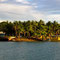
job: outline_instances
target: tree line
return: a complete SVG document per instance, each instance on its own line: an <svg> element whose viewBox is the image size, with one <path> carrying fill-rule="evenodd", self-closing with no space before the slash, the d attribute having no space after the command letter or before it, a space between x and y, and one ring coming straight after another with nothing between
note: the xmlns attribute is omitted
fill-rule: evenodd
<svg viewBox="0 0 60 60"><path fill-rule="evenodd" d="M58 22L54 21L53 22L49 21L46 23L42 20L38 21L39 22L32 20L34 21L23 21L25 22L20 21L8 22L9 21L4 22L0 22L0 31L2 31L6 33L6 35L10 36L14 36L18 37L19 35L19 38L22 34L23 37L35 37L33 36L38 37L40 37L42 35L46 36L53 35L60 35L60 24Z"/></svg>

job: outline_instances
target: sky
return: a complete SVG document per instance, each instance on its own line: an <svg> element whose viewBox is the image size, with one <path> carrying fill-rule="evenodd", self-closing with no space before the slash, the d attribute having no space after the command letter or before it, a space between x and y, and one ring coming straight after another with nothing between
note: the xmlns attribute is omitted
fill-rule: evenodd
<svg viewBox="0 0 60 60"><path fill-rule="evenodd" d="M0 0L0 22L3 21L8 21L6 20L11 21L17 21L15 20L20 21L18 20L22 21L33 20L39 21L41 19L45 21L45 22L52 21L53 23L54 20L60 23L60 0Z"/></svg>

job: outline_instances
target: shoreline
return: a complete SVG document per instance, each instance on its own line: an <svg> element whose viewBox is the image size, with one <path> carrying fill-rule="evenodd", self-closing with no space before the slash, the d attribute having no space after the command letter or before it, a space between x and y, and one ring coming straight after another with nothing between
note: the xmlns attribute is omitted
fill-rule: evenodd
<svg viewBox="0 0 60 60"><path fill-rule="evenodd" d="M43 40L37 39L27 38L21 37L23 38L16 38L8 41L19 42L44 42L48 40Z"/></svg>
<svg viewBox="0 0 60 60"><path fill-rule="evenodd" d="M6 37L2 37L1 36L0 41L6 41L11 42L9 41L16 42L38 42L36 41L42 42L47 41L49 40L44 40L36 38L27 38L25 37L17 38L13 36L4 36Z"/></svg>

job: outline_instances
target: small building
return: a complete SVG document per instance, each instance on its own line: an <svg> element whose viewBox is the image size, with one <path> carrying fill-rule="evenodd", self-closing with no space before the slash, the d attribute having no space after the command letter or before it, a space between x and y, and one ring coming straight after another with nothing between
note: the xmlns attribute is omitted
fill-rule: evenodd
<svg viewBox="0 0 60 60"><path fill-rule="evenodd" d="M59 42L60 40L60 35L53 35L55 36L51 36L50 41L55 42Z"/></svg>
<svg viewBox="0 0 60 60"><path fill-rule="evenodd" d="M7 37L5 37L5 33L4 32L0 32L0 41L9 41Z"/></svg>
<svg viewBox="0 0 60 60"><path fill-rule="evenodd" d="M4 37L5 35L5 33L1 31L0 33L0 37Z"/></svg>

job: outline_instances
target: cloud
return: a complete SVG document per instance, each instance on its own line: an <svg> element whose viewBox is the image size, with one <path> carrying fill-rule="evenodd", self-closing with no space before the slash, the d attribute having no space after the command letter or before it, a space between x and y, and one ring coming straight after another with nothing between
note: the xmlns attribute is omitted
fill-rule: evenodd
<svg viewBox="0 0 60 60"><path fill-rule="evenodd" d="M6 18L6 17L10 19L12 19L16 20L14 19L18 20L22 19L23 20L27 19L31 19L35 17L32 17L31 12L33 8L32 6L28 6L22 5L21 6L17 5L7 4L0 4L0 17L5 18Z"/></svg>
<svg viewBox="0 0 60 60"><path fill-rule="evenodd" d="M0 6L0 17L1 19L12 20L40 20L41 17L41 19L45 17L44 16L41 12L38 12L32 8L34 8L34 6L20 5L22 6L10 4L0 4L1 8Z"/></svg>
<svg viewBox="0 0 60 60"><path fill-rule="evenodd" d="M48 20L52 21L53 23L54 20L59 22L60 24L60 14L52 14L47 16Z"/></svg>
<svg viewBox="0 0 60 60"><path fill-rule="evenodd" d="M7 0L0 0L0 2L9 1Z"/></svg>
<svg viewBox="0 0 60 60"><path fill-rule="evenodd" d="M29 4L29 2L25 0L16 0L16 2L19 2L25 4Z"/></svg>
<svg viewBox="0 0 60 60"><path fill-rule="evenodd" d="M59 15L60 17L60 0L48 0L50 1L46 0L30 0L32 1L28 0L8 0L8 2L5 0L7 2L3 3L5 2L0 3L0 17L3 21L4 19L9 20L38 20L42 19L47 22L48 20L52 21L55 20L59 22L60 22L59 18L60 19ZM3 0L1 0L1 1L2 1Z"/></svg>

